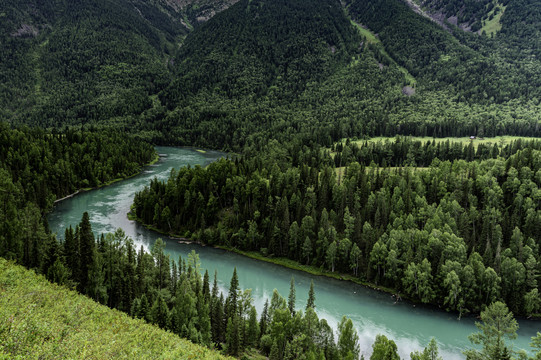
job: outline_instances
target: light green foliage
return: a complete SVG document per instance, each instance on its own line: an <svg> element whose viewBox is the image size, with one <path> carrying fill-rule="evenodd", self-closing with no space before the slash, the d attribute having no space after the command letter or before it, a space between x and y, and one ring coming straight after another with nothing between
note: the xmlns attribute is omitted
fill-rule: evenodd
<svg viewBox="0 0 541 360"><path fill-rule="evenodd" d="M389 340L386 336L382 335L377 335L374 344L372 345L373 351L370 360L400 360L399 356L397 352L397 346L393 340Z"/></svg>
<svg viewBox="0 0 541 360"><path fill-rule="evenodd" d="M535 358L533 359L537 360L541 359L541 332L537 332L537 335L534 337L532 337L532 343L530 344L533 349L534 349L535 353Z"/></svg>
<svg viewBox="0 0 541 360"><path fill-rule="evenodd" d="M471 349L463 352L469 359L501 359L505 353L510 353L505 343L505 338L512 339L516 338L516 332L518 329L518 324L505 304L501 302L495 302L485 310L481 312L481 317L482 323L476 322L476 325L480 331L469 336L470 341L475 344L482 344L483 349L481 351Z"/></svg>
<svg viewBox="0 0 541 360"><path fill-rule="evenodd" d="M0 290L3 294L0 298L0 352L12 357L33 358L49 358L53 353L55 357L76 358L123 358L127 359L140 358L152 359L161 358L180 358L189 357L205 359L224 358L216 352L194 344L173 334L160 329L141 320L132 319L127 315L117 310L112 310L70 290L50 283L42 277L0 258ZM21 307L27 310L21 312Z"/></svg>
<svg viewBox="0 0 541 360"><path fill-rule="evenodd" d="M433 337L428 345L422 352L416 351L410 354L411 360L443 360L443 358L439 356L439 352L437 343L435 339Z"/></svg>
<svg viewBox="0 0 541 360"><path fill-rule="evenodd" d="M359 357L360 349L358 340L359 340L357 332L353 326L351 319L347 319L344 315L338 326L338 350L340 358L345 359L356 359Z"/></svg>

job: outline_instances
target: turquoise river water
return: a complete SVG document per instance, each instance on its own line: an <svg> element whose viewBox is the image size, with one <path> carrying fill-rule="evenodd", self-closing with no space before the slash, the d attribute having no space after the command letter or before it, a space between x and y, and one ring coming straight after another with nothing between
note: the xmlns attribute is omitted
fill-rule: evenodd
<svg viewBox="0 0 541 360"><path fill-rule="evenodd" d="M222 156L222 153L209 151L204 153L188 148L157 147L157 151L163 155L158 163L148 167L139 175L106 187L82 193L58 203L48 218L50 228L61 238L66 227L80 223L83 212L88 211L95 235L114 231L120 226L134 241L138 249L142 245L148 249L159 236L166 240L166 250L175 261L180 254L185 259L193 248L200 256L202 267L208 269L211 277L217 269L220 287L225 290L229 283L234 267L237 268L241 289L251 288L258 313L262 310L265 299L272 296L273 289L277 289L286 298L288 294L291 276L295 278L297 302L297 308L304 308L311 280L315 283L316 307L319 318L324 317L335 330L343 314L350 317L358 330L361 348L365 356L371 354L371 346L377 334L384 334L397 343L401 358L408 359L411 351L422 349L434 336L438 342L441 354L445 360L465 359L461 351L470 346L467 336L476 330L473 318L464 317L459 321L456 314L403 302L395 304L394 299L389 295L348 282L311 275L256 260L218 249L191 244L181 244L129 220L126 215L132 203L135 192L140 191L152 178L167 179L171 169L189 165L205 165ZM541 321L520 320L518 337L514 342L514 348L528 348L531 337L541 330Z"/></svg>

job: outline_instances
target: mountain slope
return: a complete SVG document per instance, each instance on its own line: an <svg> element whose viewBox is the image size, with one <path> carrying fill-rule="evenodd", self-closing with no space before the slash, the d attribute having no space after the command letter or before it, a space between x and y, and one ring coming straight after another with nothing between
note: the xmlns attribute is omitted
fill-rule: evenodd
<svg viewBox="0 0 541 360"><path fill-rule="evenodd" d="M132 319L126 314L99 304L84 296L52 283L31 271L0 258L0 357L50 359L54 353L54 358L79 358L170 359L174 358L211 359L227 359L216 352L192 343L173 334L148 324L141 320Z"/></svg>
<svg viewBox="0 0 541 360"><path fill-rule="evenodd" d="M31 1L24 7L17 2L9 0L2 14L8 21L2 22L0 34L2 41L0 60L0 76L3 80L0 89L1 115L11 121L25 121L48 126L59 123L75 123L101 120L138 113L151 106L149 96L157 91L167 79L166 56L188 30L169 13L140 0L57 1L44 3Z"/></svg>
<svg viewBox="0 0 541 360"><path fill-rule="evenodd" d="M259 147L270 139L288 141L300 133L307 144L312 140L327 146L342 136L407 135L464 136L491 131L490 135L507 134L536 135L540 133L541 70L538 15L535 11L536 0L519 0L524 10L509 2L501 19L502 28L493 38L465 32L451 26L446 29L413 11L402 0L318 0L310 2L295 0L243 0L239 1L205 0L142 0L57 2L52 5L34 4L25 8L10 0L9 5L0 15L13 20L2 22L3 50L0 54L0 117L9 121L52 126L87 123L130 128L153 142L202 146L241 151L246 147ZM201 24L196 18L207 11L224 10ZM442 0L438 6L452 3Z"/></svg>
<svg viewBox="0 0 541 360"><path fill-rule="evenodd" d="M308 2L297 0L278 0L274 1L258 0L242 0L201 27L187 38L176 57L175 64L175 78L169 89L173 98L182 97L204 90L216 92L228 98L234 98L266 95L271 86L277 86L287 96L297 93L309 81L323 78L332 72L337 65L345 62L356 50L355 33L337 1L331 0Z"/></svg>

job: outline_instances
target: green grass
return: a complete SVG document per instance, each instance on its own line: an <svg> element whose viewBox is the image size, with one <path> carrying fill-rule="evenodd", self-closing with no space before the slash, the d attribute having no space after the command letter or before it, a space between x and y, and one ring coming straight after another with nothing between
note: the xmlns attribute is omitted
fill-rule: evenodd
<svg viewBox="0 0 541 360"><path fill-rule="evenodd" d="M351 20L351 24L358 29L359 33L365 38L367 42L371 43L376 44L380 43L380 41L373 32L357 23L355 21Z"/></svg>
<svg viewBox="0 0 541 360"><path fill-rule="evenodd" d="M500 31L502 27L500 20L504 12L505 12L506 6L502 5L498 5L501 9L498 14L494 16L492 20L486 20L481 30L483 33L483 31L488 35L494 34ZM489 16L493 14L496 8L496 7L488 14Z"/></svg>
<svg viewBox="0 0 541 360"><path fill-rule="evenodd" d="M132 319L126 314L99 304L90 299L64 287L49 283L45 278L8 261L0 257L0 358L29 359L113 359L226 359L216 352L192 343L171 333L137 319Z"/></svg>
<svg viewBox="0 0 541 360"><path fill-rule="evenodd" d="M492 144L496 143L499 145L504 145L509 143L512 141L520 139L530 140L532 139L541 140L541 138L534 138L515 136L508 136L486 137L482 140L475 138L477 139L472 140L468 137L447 137L443 138L421 137L417 137L411 136L407 139L414 141L421 141L423 144L429 141L431 142L442 143L447 141L452 142L459 142L465 144L469 144L471 141L476 149L480 144ZM355 140L350 142L355 143L361 146L365 141L372 142L382 142L389 141L393 142L396 141L396 137L376 137L366 140ZM341 141L345 144L345 138Z"/></svg>
<svg viewBox="0 0 541 360"><path fill-rule="evenodd" d="M416 80L405 68L398 65L394 60L386 51L383 45L376 35L373 32L352 20L351 19L351 23L359 32L366 40L369 43L377 45L378 51L383 55L403 73L406 80L412 87L416 84Z"/></svg>

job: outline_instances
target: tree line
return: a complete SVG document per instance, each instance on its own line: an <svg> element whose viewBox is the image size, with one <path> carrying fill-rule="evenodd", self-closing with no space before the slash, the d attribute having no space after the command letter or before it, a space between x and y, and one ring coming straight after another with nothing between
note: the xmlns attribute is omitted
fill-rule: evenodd
<svg viewBox="0 0 541 360"><path fill-rule="evenodd" d="M295 359L358 359L361 353L358 334L351 320L343 316L338 326L336 335L325 319L320 319L316 313L316 293L312 281L305 306L299 307L296 301L295 281L292 276L287 300L274 290L272 298L266 300L263 310L258 316L250 289L240 289L236 268L234 269L228 289L220 290L215 271L212 286L208 270L203 275L198 256L194 250L184 259L180 257L177 262L164 252L165 243L159 238L147 253L142 246L137 252L132 241L121 229L94 239L89 217L85 211L79 225L66 229L64 241L56 244L50 249L47 260L51 265L46 275L52 281L71 287L101 303L147 321L198 344L220 350L225 354L244 358L254 349L272 360ZM469 349L464 352L470 360L488 356L492 359L509 359L516 354L521 359L538 359L541 354L541 333L532 339L532 346L537 357L528 357L524 349L514 352L505 343L505 338L513 339L519 326L505 304L496 301L480 314L482 322L477 324L480 332L469 336L473 344L483 344L483 350ZM371 360L400 359L395 341L379 334L372 345ZM411 360L429 360L440 359L437 341L433 338L424 350L411 353Z"/></svg>
<svg viewBox="0 0 541 360"><path fill-rule="evenodd" d="M43 261L42 255L54 241L48 230L45 214L50 211L55 200L75 192L80 189L101 186L113 180L126 177L138 173L143 165L151 161L155 155L155 149L149 144L115 130L81 130L71 129L49 132L34 128L10 128L6 123L0 123L0 204L0 256L14 260L30 268L42 269Z"/></svg>
<svg viewBox="0 0 541 360"><path fill-rule="evenodd" d="M89 217L85 211L80 223L74 228L66 228L64 242L55 242L47 254L46 261L49 265L46 275L49 280L71 287L101 303L122 311L173 332L196 343L221 350L226 354L238 356L250 349L257 349L272 359L292 359L307 358L330 359L359 358L358 336L350 319L343 317L339 325L336 342L333 330L324 319L319 319L315 311L315 292L312 284L305 309L298 309L293 277L287 301L275 290L271 299L267 299L264 309L258 317L250 290L240 290L236 268L233 273L227 294L219 288L216 272L212 283L207 269L203 276L198 256L193 250L186 259L172 260L164 251L165 243L159 238L148 253L141 247L138 252L131 241L120 228L113 234L102 235L95 240Z"/></svg>
<svg viewBox="0 0 541 360"><path fill-rule="evenodd" d="M503 300L515 314L529 315L539 313L540 234L537 225L541 211L538 199L541 175L539 142L516 142L504 146L494 159L496 145L487 151L486 160L439 160L434 152L418 152L420 156L434 156L428 168L418 169L409 166L422 159L407 156L407 151L393 161L394 151L409 149L398 141L378 145L388 154L380 160L397 168L379 167L374 156L369 167L357 161L346 145L341 153L348 166L336 169L334 161L325 151L305 149L297 154L289 153L284 148L268 146L264 156L218 160L207 167L183 168L173 172L167 181L154 180L134 197L134 213L139 220L164 232L189 237L203 243L259 252L266 256L286 257L319 268L351 274L362 280L390 287L412 299L462 313L479 313L487 304ZM470 146L444 146L448 154L455 147L459 158L485 153L481 146L472 155Z"/></svg>

